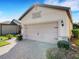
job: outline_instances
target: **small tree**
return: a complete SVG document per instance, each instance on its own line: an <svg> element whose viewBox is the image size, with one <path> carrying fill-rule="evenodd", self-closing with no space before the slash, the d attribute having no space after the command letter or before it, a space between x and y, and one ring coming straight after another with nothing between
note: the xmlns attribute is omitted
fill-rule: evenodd
<svg viewBox="0 0 79 59"><path fill-rule="evenodd" d="M79 29L73 29L72 32L75 38L79 38Z"/></svg>
<svg viewBox="0 0 79 59"><path fill-rule="evenodd" d="M17 35L17 40L19 41L23 40L22 35L20 34Z"/></svg>
<svg viewBox="0 0 79 59"><path fill-rule="evenodd" d="M73 26L74 29L78 29L79 27L79 25L74 23Z"/></svg>

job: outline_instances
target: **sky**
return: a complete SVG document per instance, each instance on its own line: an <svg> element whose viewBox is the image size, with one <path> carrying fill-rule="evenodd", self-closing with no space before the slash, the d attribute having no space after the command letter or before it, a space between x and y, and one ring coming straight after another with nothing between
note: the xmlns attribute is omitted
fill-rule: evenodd
<svg viewBox="0 0 79 59"><path fill-rule="evenodd" d="M66 6L71 8L72 16L73 21L75 22L79 22L79 0L0 0L0 22L5 21L11 21L13 19L17 19L17 21L19 17L29 8L34 4L38 2L38 3L43 4L57 5L60 6Z"/></svg>

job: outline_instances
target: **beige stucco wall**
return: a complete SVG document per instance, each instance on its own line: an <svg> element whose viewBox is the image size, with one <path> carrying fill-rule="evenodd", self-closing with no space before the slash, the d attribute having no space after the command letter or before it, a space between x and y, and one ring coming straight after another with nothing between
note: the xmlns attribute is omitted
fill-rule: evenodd
<svg viewBox="0 0 79 59"><path fill-rule="evenodd" d="M70 39L72 35L72 31L73 27L72 23L69 19L69 17L66 21L67 25L67 35Z"/></svg>
<svg viewBox="0 0 79 59"><path fill-rule="evenodd" d="M72 26L72 24L68 24L67 21L67 20L70 21L68 15L67 15L66 11L57 9L49 8L41 7L36 8L38 9L34 8L21 20L22 29L24 28L24 25L29 25L36 24L40 23L38 24L42 23L51 22L57 21L58 23L58 38L61 38L62 36L65 37L69 37L70 33L69 35L70 30L69 29L68 31L69 25ZM32 18L33 15L32 14L36 12L38 12L41 11L41 16L37 18L32 19L34 18ZM61 20L63 20L64 24L63 28L61 25ZM24 35L26 33L21 33ZM70 23L72 22L68 22ZM22 31L23 31L24 30L22 30Z"/></svg>
<svg viewBox="0 0 79 59"><path fill-rule="evenodd" d="M40 7L36 8L38 9L34 8L27 14L29 15L27 15L23 18L21 23L26 24L32 24L45 22L58 21L64 19L62 18L66 19L66 15L65 17L66 13L66 12L62 10L59 10L51 8ZM35 18L33 20L32 16L34 16L32 14L36 12L41 12L41 17ZM28 21L27 22L27 20L28 20Z"/></svg>

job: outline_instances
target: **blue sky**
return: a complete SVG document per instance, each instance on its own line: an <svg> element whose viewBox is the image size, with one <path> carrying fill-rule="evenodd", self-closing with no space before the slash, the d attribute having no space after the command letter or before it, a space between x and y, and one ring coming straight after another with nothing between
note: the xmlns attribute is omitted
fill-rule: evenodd
<svg viewBox="0 0 79 59"><path fill-rule="evenodd" d="M57 5L64 6L71 7L72 15L74 22L78 22L79 20L79 0L0 0L0 19L1 23L3 21L11 20L10 21L13 19L18 19L27 9L38 1L38 2L43 4L44 2L44 4Z"/></svg>

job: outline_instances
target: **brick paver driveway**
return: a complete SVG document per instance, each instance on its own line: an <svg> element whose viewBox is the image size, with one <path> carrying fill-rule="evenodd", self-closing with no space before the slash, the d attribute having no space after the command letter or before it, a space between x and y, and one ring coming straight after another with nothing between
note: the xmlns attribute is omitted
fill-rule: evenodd
<svg viewBox="0 0 79 59"><path fill-rule="evenodd" d="M46 59L46 53L47 49L56 47L56 45L48 43L41 42L29 40L22 40L24 41L20 41L17 45L16 43L16 46L12 48L9 52L1 56L0 55L0 59Z"/></svg>

